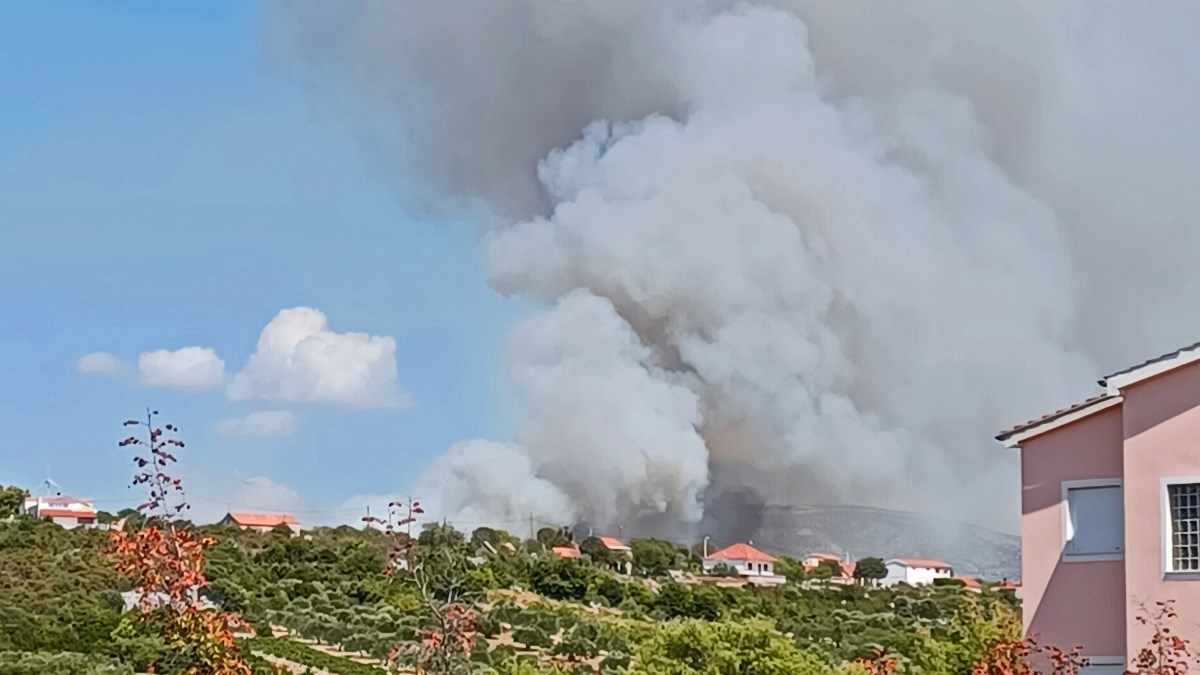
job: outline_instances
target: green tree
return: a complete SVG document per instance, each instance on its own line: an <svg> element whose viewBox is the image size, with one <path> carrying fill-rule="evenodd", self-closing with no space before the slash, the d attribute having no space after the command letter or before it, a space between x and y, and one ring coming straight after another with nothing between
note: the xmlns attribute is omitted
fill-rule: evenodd
<svg viewBox="0 0 1200 675"><path fill-rule="evenodd" d="M798 583L804 580L806 573L802 562L792 557L782 555L777 557L774 567L776 573L786 578L793 583Z"/></svg>
<svg viewBox="0 0 1200 675"><path fill-rule="evenodd" d="M595 563L601 565L605 565L611 562L614 558L613 554L598 537L592 536L584 540L580 545L580 551L591 559Z"/></svg>
<svg viewBox="0 0 1200 675"><path fill-rule="evenodd" d="M634 568L644 575L651 576L663 576L676 564L676 547L671 543L663 540L650 538L632 540L631 545Z"/></svg>
<svg viewBox="0 0 1200 675"><path fill-rule="evenodd" d="M574 559L554 559L538 560L534 567L530 578L532 589L538 593L557 600L582 600L586 595L596 572L584 566Z"/></svg>
<svg viewBox="0 0 1200 675"><path fill-rule="evenodd" d="M457 550L465 546L466 540L463 534L450 525L438 523L426 523L418 537L418 546L427 549L444 549Z"/></svg>
<svg viewBox="0 0 1200 675"><path fill-rule="evenodd" d="M8 486L4 487L0 487L0 519L7 518L18 514L28 493L22 488L15 486Z"/></svg>
<svg viewBox="0 0 1200 675"><path fill-rule="evenodd" d="M883 559L876 557L867 557L859 560L856 565L854 575L857 580L873 583L887 576L887 569Z"/></svg>
<svg viewBox="0 0 1200 675"><path fill-rule="evenodd" d="M629 671L631 675L826 675L834 670L818 656L800 649L794 642L783 635L768 620L755 619L741 622L713 622L694 620L677 620L665 624L637 648L637 656Z"/></svg>
<svg viewBox="0 0 1200 675"><path fill-rule="evenodd" d="M556 528L546 527L538 530L536 534L537 541L543 545L546 549L557 547L569 546L573 540L570 531L566 528Z"/></svg>

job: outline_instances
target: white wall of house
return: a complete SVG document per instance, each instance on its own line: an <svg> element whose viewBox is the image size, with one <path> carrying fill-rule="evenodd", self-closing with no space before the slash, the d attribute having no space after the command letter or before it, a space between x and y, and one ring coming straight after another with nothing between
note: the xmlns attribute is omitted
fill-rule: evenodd
<svg viewBox="0 0 1200 675"><path fill-rule="evenodd" d="M719 565L723 564L734 569L742 576L774 576L773 563L768 562L724 560L719 560L705 559L702 564L705 572L710 572Z"/></svg>
<svg viewBox="0 0 1200 675"><path fill-rule="evenodd" d="M936 578L951 578L951 570L947 568L937 568L918 566L911 566L902 562L893 560L886 563L887 575L880 583L884 586L889 586L901 583L906 583L910 585L925 585L932 584Z"/></svg>

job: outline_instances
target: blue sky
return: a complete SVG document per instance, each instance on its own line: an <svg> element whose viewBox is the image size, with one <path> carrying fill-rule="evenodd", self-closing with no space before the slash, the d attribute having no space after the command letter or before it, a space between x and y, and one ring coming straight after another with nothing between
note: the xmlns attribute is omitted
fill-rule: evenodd
<svg viewBox="0 0 1200 675"><path fill-rule="evenodd" d="M295 81L273 66L263 45L260 10L253 3L41 2L6 4L0 11L0 42L7 46L0 67L0 351L0 481L35 487L47 469L67 491L97 498L99 508L119 508L127 498L128 454L116 447L121 421L150 404L183 428L188 445L186 462L200 499L226 499L236 476L264 476L298 490L314 513L353 494L384 493L406 487L429 460L458 439L506 436L495 351L518 310L486 287L475 232L469 224L434 224L415 221L367 165L344 130L314 110ZM139 386L135 363L142 352L191 346L210 348L224 360L228 377L242 369L261 332L280 309L311 306L326 314L332 333L357 332L394 338L399 386L416 400L410 409L365 409L317 403L230 402L221 387L194 392ZM214 431L217 422L261 410L294 411L297 430L287 437L232 438ZM126 372L107 378L77 373L76 359L94 350L108 352L126 362Z"/></svg>

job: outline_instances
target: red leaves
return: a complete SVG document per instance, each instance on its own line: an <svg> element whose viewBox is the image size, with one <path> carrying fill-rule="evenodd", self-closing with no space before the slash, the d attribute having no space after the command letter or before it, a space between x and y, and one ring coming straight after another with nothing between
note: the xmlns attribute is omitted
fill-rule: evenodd
<svg viewBox="0 0 1200 675"><path fill-rule="evenodd" d="M873 649L870 657L855 659L854 663L864 668L869 675L892 675L896 670L898 665L895 659L887 655L886 651L880 648Z"/></svg>
<svg viewBox="0 0 1200 675"><path fill-rule="evenodd" d="M116 572L130 581L139 595L139 608L143 618L158 617L153 625L161 627L162 636L173 649L193 654L194 661L185 670L186 675L252 675L234 639L232 628L241 621L229 613L203 606L198 592L209 584L203 572L205 550L217 544L213 537L199 537L188 531L176 528L173 519L189 507L184 501L169 506L165 502L169 491L182 493L182 480L167 474L165 467L177 459L162 449L167 445L183 448L182 440L163 439L165 432L146 423L130 420L124 426L145 424L149 430L149 444L133 435L120 442L120 446L149 445L150 456L133 458L140 469L154 464L155 472L142 471L133 476L132 485L148 484L148 499L137 507L138 511L155 512L145 527L132 533L116 530L110 532L108 550ZM174 432L178 429L168 423L165 431Z"/></svg>
<svg viewBox="0 0 1200 675"><path fill-rule="evenodd" d="M1088 664L1081 654L1081 647L1074 647L1070 652L1051 645L1039 645L1035 636L1030 636L1023 641L1009 638L999 638L990 646L984 660L976 664L972 669L972 675L1036 675L1029 662L1036 657L1042 657L1050 664L1050 675L1075 675Z"/></svg>
<svg viewBox="0 0 1200 675"><path fill-rule="evenodd" d="M1145 604L1139 605L1139 612L1135 619L1140 625L1152 628L1153 632L1148 644L1140 650L1133 662L1133 666L1125 675L1181 675L1200 663L1190 650L1189 641L1174 634L1166 623L1178 617L1174 607L1174 599L1155 602L1156 609L1150 610Z"/></svg>

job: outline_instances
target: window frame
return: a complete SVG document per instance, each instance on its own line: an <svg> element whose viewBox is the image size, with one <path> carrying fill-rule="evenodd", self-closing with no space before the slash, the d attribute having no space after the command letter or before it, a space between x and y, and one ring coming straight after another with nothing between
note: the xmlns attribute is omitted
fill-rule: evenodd
<svg viewBox="0 0 1200 675"><path fill-rule="evenodd" d="M1124 560L1124 497L1123 480L1119 478L1100 478L1096 479L1066 480L1061 482L1061 500L1060 504L1061 518L1060 532L1061 550L1060 558L1063 563L1071 563L1119 561ZM1070 520L1070 514L1069 491L1075 489L1100 488L1104 487L1116 487L1121 491L1122 515L1120 526L1122 534L1121 551L1114 553L1070 553L1067 549L1071 527Z"/></svg>
<svg viewBox="0 0 1200 675"><path fill-rule="evenodd" d="M1123 670L1128 668L1129 664L1125 656L1112 656L1108 655L1098 656L1086 656L1082 657L1088 661L1088 667L1097 666L1101 667L1110 666L1114 666L1121 667ZM1082 675L1086 667L1080 670L1080 675Z"/></svg>
<svg viewBox="0 0 1200 675"><path fill-rule="evenodd" d="M1200 475L1174 476L1160 478L1160 534L1161 566L1164 580L1200 580L1200 570L1191 570L1177 571L1173 569L1173 522L1171 510L1169 487L1175 485L1200 484Z"/></svg>

